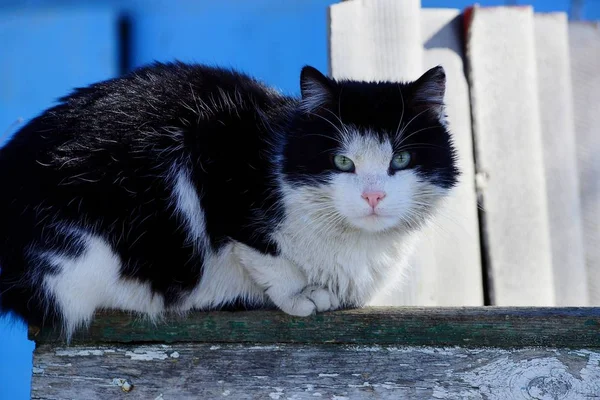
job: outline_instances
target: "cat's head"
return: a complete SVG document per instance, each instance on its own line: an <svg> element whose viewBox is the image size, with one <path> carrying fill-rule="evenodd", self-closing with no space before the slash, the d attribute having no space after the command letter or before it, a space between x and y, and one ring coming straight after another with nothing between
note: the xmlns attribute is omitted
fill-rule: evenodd
<svg viewBox="0 0 600 400"><path fill-rule="evenodd" d="M297 212L328 219L332 224L373 232L419 226L435 208L437 204L457 182L458 174L455 153L444 118L445 74L443 68L438 66L428 71L414 82L367 82L330 79L311 67L303 67L300 80L302 96L294 117L291 121L282 159L282 176L285 183L288 206Z"/></svg>

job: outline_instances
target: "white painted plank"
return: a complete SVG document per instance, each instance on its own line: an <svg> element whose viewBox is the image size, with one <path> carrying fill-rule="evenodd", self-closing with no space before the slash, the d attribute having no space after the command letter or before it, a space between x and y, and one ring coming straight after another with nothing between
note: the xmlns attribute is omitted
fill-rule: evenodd
<svg viewBox="0 0 600 400"><path fill-rule="evenodd" d="M572 22L569 26L571 65L574 99L574 108L580 190L583 218L584 241L588 279L589 296L591 305L600 306L600 127L600 23Z"/></svg>
<svg viewBox="0 0 600 400"><path fill-rule="evenodd" d="M433 226L424 232L424 240L417 247L416 255L421 258L424 253L430 253L433 258L432 263L420 262L425 274L419 299L420 305L444 306L467 305L483 305L483 291L477 203L474 182L474 167L470 104L468 84L464 71L462 18L459 10L449 9L422 9L421 16L422 40L424 48L423 69L426 70L436 65L442 65L446 71L447 81L446 101L449 126L458 152L460 169L462 173L459 183L435 220Z"/></svg>
<svg viewBox="0 0 600 400"><path fill-rule="evenodd" d="M355 0L333 5L330 10L331 24L331 61L332 75L336 78L407 80L416 78L431 66L442 64L446 69L448 84L446 99L450 123L458 149L464 174L461 178L461 184L430 226L423 230L413 257L409 261L410 267L402 283L394 282L371 301L371 305L480 305L483 301L476 202L473 184L473 163L468 90L461 56L460 23L457 10L419 10L419 2L402 2L383 0L359 1ZM423 48L424 39L429 48L425 54Z"/></svg>
<svg viewBox="0 0 600 400"><path fill-rule="evenodd" d="M523 348L510 350L494 348L359 346L325 345L257 345L176 343L171 345L127 345L79 346L64 348L42 345L35 350L31 398L38 399L165 399L339 399L510 399L514 398L557 399L575 399L592 398L600 393L600 352L590 349Z"/></svg>
<svg viewBox="0 0 600 400"><path fill-rule="evenodd" d="M467 37L467 52L475 144L477 175L488 179L478 179L478 187L485 211L482 218L485 251L493 281L493 300L495 305L526 305L549 306L555 304L545 178L543 159L535 50L533 9L529 6L484 8L476 6L472 11Z"/></svg>
<svg viewBox="0 0 600 400"><path fill-rule="evenodd" d="M393 0L351 0L332 5L329 10L330 24L330 65L332 77L339 79L348 78L372 81L377 80L386 80L403 81L416 79L424 72L422 68L422 52L420 6L420 0L397 1ZM435 262L430 252L425 252L417 264L407 270L402 282L393 280L391 285L376 296L370 304L375 305L414 305L423 303L420 289L424 288L422 278L428 275L425 269ZM404 269L399 264L399 270Z"/></svg>
<svg viewBox="0 0 600 400"><path fill-rule="evenodd" d="M420 0L351 0L332 5L330 9L330 67L333 78L349 78L369 80L409 80L418 78L423 72L421 66Z"/></svg>
<svg viewBox="0 0 600 400"><path fill-rule="evenodd" d="M535 36L538 92L540 104L543 148L552 253L552 266L554 275L556 306L588 306L587 274L585 265L581 209L579 193L579 180L577 166L570 63L567 14L563 13L535 14Z"/></svg>

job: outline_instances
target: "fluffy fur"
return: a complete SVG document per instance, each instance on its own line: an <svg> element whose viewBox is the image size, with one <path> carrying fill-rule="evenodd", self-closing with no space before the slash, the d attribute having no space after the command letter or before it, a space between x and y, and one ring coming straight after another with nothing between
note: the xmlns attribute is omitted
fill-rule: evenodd
<svg viewBox="0 0 600 400"><path fill-rule="evenodd" d="M276 307L290 314L304 316L320 311L364 305L406 258L414 232L427 220L457 180L454 152L443 118L444 70L437 66L413 83L334 81L308 66L300 74L301 98L286 97L243 73L206 66L178 63L154 64L119 78L80 88L24 126L0 151L0 308L34 324L57 323L69 334L90 321L97 309L122 309L157 317L170 310ZM410 153L410 165L400 170L392 169L391 158L403 151ZM353 171L341 172L333 160L339 154L353 161ZM381 192L380 203L372 207L364 196Z"/></svg>

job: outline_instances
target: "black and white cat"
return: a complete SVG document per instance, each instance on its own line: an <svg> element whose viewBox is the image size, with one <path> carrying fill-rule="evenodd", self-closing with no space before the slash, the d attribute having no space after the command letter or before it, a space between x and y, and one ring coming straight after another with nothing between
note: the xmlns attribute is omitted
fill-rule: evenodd
<svg viewBox="0 0 600 400"><path fill-rule="evenodd" d="M157 317L171 310L276 307L291 315L306 316L320 311L363 306L400 266L410 250L411 238L458 181L455 154L444 119L445 74L442 67L433 68L413 83L336 81L307 66L301 70L301 98L286 97L243 73L179 62L146 66L128 75L79 89L24 126L0 151L0 308L34 324L60 324L68 335L91 320L97 309L122 309Z"/></svg>

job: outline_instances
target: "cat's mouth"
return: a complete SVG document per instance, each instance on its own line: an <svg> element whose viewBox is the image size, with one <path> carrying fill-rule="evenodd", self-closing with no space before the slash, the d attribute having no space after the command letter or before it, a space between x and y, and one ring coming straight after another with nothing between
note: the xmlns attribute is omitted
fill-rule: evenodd
<svg viewBox="0 0 600 400"><path fill-rule="evenodd" d="M356 219L354 224L358 227L367 231L373 232L377 232L385 230L391 228L397 224L397 219L391 216L382 214L382 213L372 210L371 212L360 217Z"/></svg>

